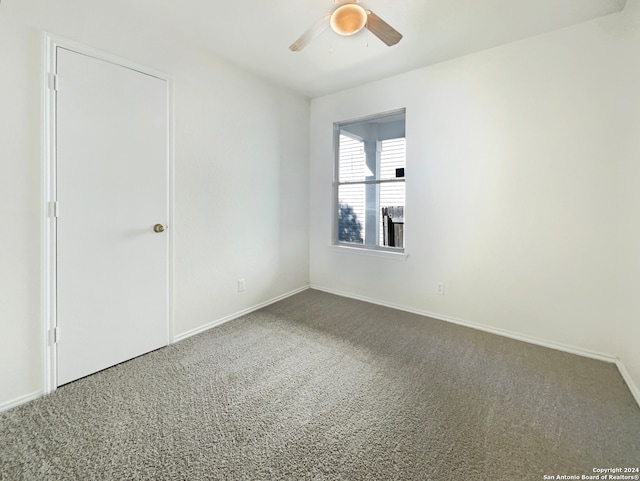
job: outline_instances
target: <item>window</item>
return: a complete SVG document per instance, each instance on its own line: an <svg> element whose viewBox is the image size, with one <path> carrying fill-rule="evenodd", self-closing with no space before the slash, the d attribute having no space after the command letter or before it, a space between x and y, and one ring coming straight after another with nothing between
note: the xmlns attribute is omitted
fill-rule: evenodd
<svg viewBox="0 0 640 481"><path fill-rule="evenodd" d="M334 244L362 248L403 252L405 236L404 224L405 212L405 165L406 161L405 132L405 114L403 110L349 122L337 123L335 127L336 179L334 185L335 197Z"/></svg>

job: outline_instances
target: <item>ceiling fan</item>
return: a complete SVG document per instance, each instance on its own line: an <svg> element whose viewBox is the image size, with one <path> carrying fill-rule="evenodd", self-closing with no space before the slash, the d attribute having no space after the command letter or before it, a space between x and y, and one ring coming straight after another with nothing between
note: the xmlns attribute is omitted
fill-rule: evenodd
<svg viewBox="0 0 640 481"><path fill-rule="evenodd" d="M314 24L296 40L293 44L289 46L290 50L296 52L301 50L309 44L312 40L323 32L330 26L334 32L344 36L353 35L366 27L372 33L388 46L396 45L401 39L402 35L396 30L370 10L367 10L357 4L359 0L334 0L334 3L339 6L331 13L326 14Z"/></svg>

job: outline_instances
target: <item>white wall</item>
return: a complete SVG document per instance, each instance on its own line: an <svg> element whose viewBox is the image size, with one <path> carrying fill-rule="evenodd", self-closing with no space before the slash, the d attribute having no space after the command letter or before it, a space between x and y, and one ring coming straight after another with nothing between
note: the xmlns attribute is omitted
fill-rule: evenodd
<svg viewBox="0 0 640 481"><path fill-rule="evenodd" d="M0 179L2 231L0 261L0 407L42 390L41 249L40 203L41 199L40 110L41 32L43 29L175 76L175 211L175 328L178 335L308 284L308 100L244 73L169 34L149 29L144 18L114 17L103 3L70 1L22 0L18 2L2 2L0 17ZM248 290L238 294L236 280L245 277Z"/></svg>
<svg viewBox="0 0 640 481"><path fill-rule="evenodd" d="M588 351L622 356L640 386L637 311L619 290L622 267L619 182L633 163L634 180L638 181L638 130L625 165L622 160L625 125L621 125L620 102L633 98L635 126L638 120L638 80L620 89L621 68L630 60L619 55L623 45L634 58L637 73L637 26L628 26L627 12L603 18L313 100L311 104L311 285L432 313ZM332 123L403 107L407 108L407 181L406 244L409 257L403 261L346 254L330 248L332 157ZM628 273L637 287L639 231L637 183L627 191L630 209L635 211L634 249L628 253L635 265ZM445 296L436 296L433 287L440 280L445 282ZM621 321L621 305L628 318Z"/></svg>
<svg viewBox="0 0 640 481"><path fill-rule="evenodd" d="M621 235L622 269L620 282L623 299L621 303L621 325L618 333L619 355L636 384L640 389L640 202L640 12L640 0L628 0L624 12L622 30L619 35L619 51L622 68L619 73L620 98L618 103L622 120L620 124L624 129L622 164L620 170Z"/></svg>

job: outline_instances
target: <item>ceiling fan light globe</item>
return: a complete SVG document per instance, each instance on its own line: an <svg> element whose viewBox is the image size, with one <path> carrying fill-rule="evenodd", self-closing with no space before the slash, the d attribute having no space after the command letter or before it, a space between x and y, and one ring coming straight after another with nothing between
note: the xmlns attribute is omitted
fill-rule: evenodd
<svg viewBox="0 0 640 481"><path fill-rule="evenodd" d="M367 13L361 6L354 4L345 4L336 9L331 16L330 23L332 30L337 33L344 36L352 35L358 32L364 28L367 22Z"/></svg>

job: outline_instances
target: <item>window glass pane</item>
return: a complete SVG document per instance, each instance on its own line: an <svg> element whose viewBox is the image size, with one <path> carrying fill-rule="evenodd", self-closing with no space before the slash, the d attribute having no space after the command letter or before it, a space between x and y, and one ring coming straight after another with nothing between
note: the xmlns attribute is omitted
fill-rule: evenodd
<svg viewBox="0 0 640 481"><path fill-rule="evenodd" d="M364 242L365 228L365 185L360 184L354 185L343 185L339 186L338 207L338 241L356 243L362 244Z"/></svg>
<svg viewBox="0 0 640 481"><path fill-rule="evenodd" d="M346 182L361 181L365 180L366 163L366 159L363 142L346 135L340 133L339 156L339 182Z"/></svg>
<svg viewBox="0 0 640 481"><path fill-rule="evenodd" d="M380 184L380 192L379 196L380 200L379 233L379 245L400 248L404 248L404 218L405 196L405 182L388 183Z"/></svg>
<svg viewBox="0 0 640 481"><path fill-rule="evenodd" d="M404 178L405 158L406 158L405 149L405 138L394 138L380 141L380 160L379 179L385 179Z"/></svg>
<svg viewBox="0 0 640 481"><path fill-rule="evenodd" d="M336 242L358 244L364 248L375 248L380 247L404 249L405 166L406 162L405 133L405 110L400 110L349 122L337 123L336 150L337 211L334 220L334 228L337 232Z"/></svg>

